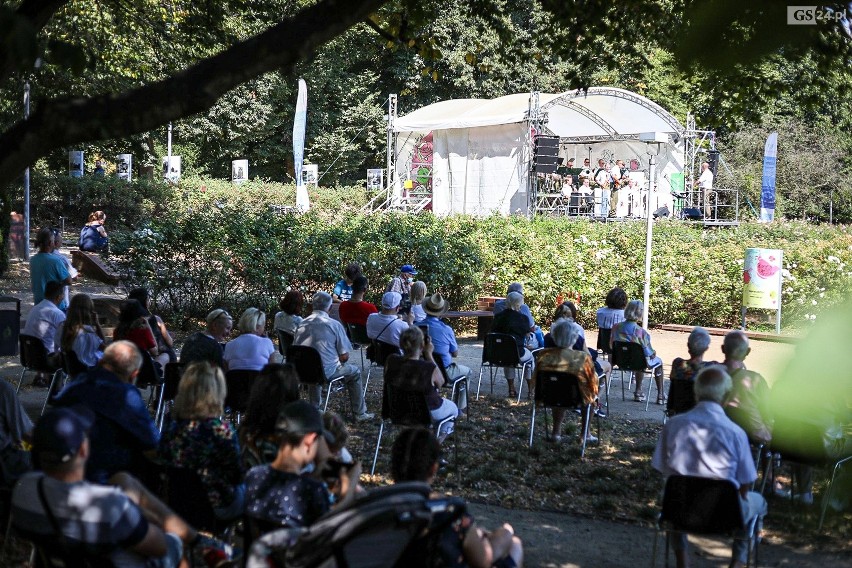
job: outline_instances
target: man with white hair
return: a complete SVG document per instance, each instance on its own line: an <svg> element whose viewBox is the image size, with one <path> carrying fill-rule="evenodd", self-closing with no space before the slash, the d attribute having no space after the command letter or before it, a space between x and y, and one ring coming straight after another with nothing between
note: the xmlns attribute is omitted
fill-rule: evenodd
<svg viewBox="0 0 852 568"><path fill-rule="evenodd" d="M535 326L535 322L528 305L522 303L519 312L528 318L530 331L533 331ZM495 317L508 308L507 299L496 300L493 309L493 313ZM521 283L517 282L512 282L507 289L507 295L513 292L517 292L523 295L523 287Z"/></svg>
<svg viewBox="0 0 852 568"><path fill-rule="evenodd" d="M399 292L387 292L382 296L381 313L370 314L367 319L366 326L366 331L369 338L400 347L400 336L413 323L413 315L410 310L403 320L398 314L402 297Z"/></svg>
<svg viewBox="0 0 852 568"><path fill-rule="evenodd" d="M330 294L320 291L315 293L312 299L313 312L301 322L295 333L293 345L303 345L316 349L321 357L327 381L343 376L343 381L349 394L351 409L357 422L373 419L374 414L366 412L360 369L347 361L352 347L342 324L329 316L328 311L332 304L332 298ZM310 390L310 400L315 405L319 404L321 390L318 386Z"/></svg>
<svg viewBox="0 0 852 568"><path fill-rule="evenodd" d="M701 370L696 378L694 387L697 404L692 410L672 417L663 427L652 460L652 466L666 476L679 475L728 480L739 488L743 516L746 526L757 516L758 531L768 510L766 501L760 494L747 490L757 476L746 433L725 415L722 404L731 388L731 379L724 367L720 365L712 365ZM730 567L735 568L744 566L748 557L748 542L746 534L734 539ZM688 564L686 534L674 532L673 541L678 568L685 568Z"/></svg>
<svg viewBox="0 0 852 568"><path fill-rule="evenodd" d="M520 359L519 364L531 363L524 368L524 379L530 384L532 356L531 351L525 347L527 336L531 331L528 325L528 319L519 311L523 303L523 294L513 291L508 294L506 299L507 309L502 311L494 317L491 333L500 333L512 335L516 341ZM511 367L504 367L504 373L507 381L509 397L516 397L517 393L514 384L514 378L518 369Z"/></svg>
<svg viewBox="0 0 852 568"><path fill-rule="evenodd" d="M747 370L744 361L750 351L749 340L744 332L736 330L730 332L725 336L722 347L725 357L724 364L732 380L732 390L725 403L726 414L736 423L743 428L751 439L767 445L772 439L769 405L769 385L759 373Z"/></svg>

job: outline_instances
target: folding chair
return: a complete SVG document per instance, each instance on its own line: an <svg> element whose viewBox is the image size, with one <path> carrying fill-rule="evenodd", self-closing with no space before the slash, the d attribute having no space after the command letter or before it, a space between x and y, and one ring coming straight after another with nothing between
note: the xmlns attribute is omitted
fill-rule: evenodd
<svg viewBox="0 0 852 568"><path fill-rule="evenodd" d="M690 380L680 379L670 381L666 410L664 416L664 423L672 416L686 412L693 408L696 404L694 393L694 382Z"/></svg>
<svg viewBox="0 0 852 568"><path fill-rule="evenodd" d="M534 434L536 411L537 407L543 407L545 415L545 428L549 437L549 427L547 421L547 408L555 408L572 409L580 407L585 417L585 428L581 434L582 438L580 458L584 457L588 434L591 426L590 422L592 415L592 404L585 404L583 398L577 376L568 372L543 371L539 369L536 374L535 390L531 413L529 447L532 448ZM600 417L595 414L599 441L601 436L600 423Z"/></svg>
<svg viewBox="0 0 852 568"><path fill-rule="evenodd" d="M142 365L136 381L136 387L141 390L150 389L148 400L148 409L154 408L154 421L156 425L163 420L161 416L164 406L163 394L165 386L163 371L148 352L140 350L142 357Z"/></svg>
<svg viewBox="0 0 852 568"><path fill-rule="evenodd" d="M370 340L372 347L372 358L368 355L370 362L364 384L364 396L366 396L367 389L371 375L373 368L383 368L388 357L391 355L400 353L400 349L394 345L383 341L375 340Z"/></svg>
<svg viewBox="0 0 852 568"><path fill-rule="evenodd" d="M732 536L736 533L745 531L749 539L747 566L751 564L753 550L754 566L758 563L758 545L757 516L746 527L742 514L739 491L731 481L688 476L672 475L667 479L663 496L662 510L656 527L652 556L652 568L656 563L656 553L659 533L664 530L666 534L665 561L668 567L670 536L672 531L704 535L725 535Z"/></svg>
<svg viewBox="0 0 852 568"><path fill-rule="evenodd" d="M225 402L225 406L230 409L237 425L239 425L241 420L241 416L246 413L250 392L259 371L253 370L230 370L225 373L227 392Z"/></svg>
<svg viewBox="0 0 852 568"><path fill-rule="evenodd" d="M482 357L476 399L479 399L483 370L488 367L491 384L491 394L493 394L494 378L494 371L502 368L511 367L515 369L515 378L518 378L517 370L521 370L521 379L518 388L518 402L520 402L523 386L523 378L526 367L532 365L532 360L521 364L521 356L522 352L519 348L515 337L509 334L495 333L489 333L486 337Z"/></svg>
<svg viewBox="0 0 852 568"><path fill-rule="evenodd" d="M51 365L48 360L48 354L43 342L37 337L22 334L19 336L20 358L20 363L23 368L16 387L16 395L19 391L26 371L33 371L42 373L51 374L52 376L41 412L43 414L53 391L57 378L64 373L62 367L57 368Z"/></svg>
<svg viewBox="0 0 852 568"><path fill-rule="evenodd" d="M319 404L323 407L323 411L326 411L330 397L335 384L339 383L342 389L343 376L331 380L327 380L325 374L321 358L317 350L312 347L299 345L291 345L287 353L287 361L294 365L298 374L300 383L307 387L316 386L320 387L320 397ZM327 390L324 406L322 400L322 388L324 385Z"/></svg>
<svg viewBox="0 0 852 568"><path fill-rule="evenodd" d="M613 345L611 358L613 370L610 375L609 383L607 387L608 390L611 383L613 374L617 370L621 373L622 393L623 400L625 400L625 385L623 379L624 373L628 373L630 377L628 383L628 387L632 382L634 372L650 373L651 377L648 388L648 394L646 398L646 411L648 410L651 396L651 389L654 383L653 376L653 370L663 365L661 364L648 367L643 347L638 343L616 341Z"/></svg>
<svg viewBox="0 0 852 568"><path fill-rule="evenodd" d="M352 343L353 348L359 351L361 359L361 367L363 372L364 364L364 351L373 341L367 336L366 326L350 323L345 323L347 333Z"/></svg>
<svg viewBox="0 0 852 568"><path fill-rule="evenodd" d="M468 391L469 376L463 375L451 378L445 367L437 361L436 365L440 371L444 381L444 388L451 388L451 396L450 400L458 406L462 393L465 393L465 398ZM467 404L465 410L469 420L469 404Z"/></svg>
<svg viewBox="0 0 852 568"><path fill-rule="evenodd" d="M423 483L410 482L376 488L358 497L346 506L332 510L307 528L281 529L264 535L252 543L246 564L248 568L303 568L315 566L372 567L410 566L405 555L413 550L412 545L429 535L434 518L446 523L444 511L452 510L449 523L464 512L464 502L457 498L429 501L429 486ZM421 564L424 556L417 557Z"/></svg>
<svg viewBox="0 0 852 568"><path fill-rule="evenodd" d="M611 328L599 328L597 338L596 349L601 353L599 354L609 360L612 351L610 347Z"/></svg>
<svg viewBox="0 0 852 568"><path fill-rule="evenodd" d="M159 430L162 431L165 417L167 409L173 402L177 393L180 379L185 369L186 364L178 362L169 362L164 369L164 386L162 396L163 402L163 406L159 421L157 425Z"/></svg>
<svg viewBox="0 0 852 568"><path fill-rule="evenodd" d="M293 344L294 338L293 334L287 332L279 329L277 330L278 346L280 354L286 359L289 347Z"/></svg>
<svg viewBox="0 0 852 568"><path fill-rule="evenodd" d="M416 390L410 390L396 387L386 380L383 384L382 415L373 462L370 475L374 474L381 443L386 424L390 426L420 426L432 429L437 434L445 423L455 421L455 417L448 417L434 425L428 407L425 394L422 389ZM458 442L456 439L454 460L457 468ZM452 435L457 436L458 429Z"/></svg>

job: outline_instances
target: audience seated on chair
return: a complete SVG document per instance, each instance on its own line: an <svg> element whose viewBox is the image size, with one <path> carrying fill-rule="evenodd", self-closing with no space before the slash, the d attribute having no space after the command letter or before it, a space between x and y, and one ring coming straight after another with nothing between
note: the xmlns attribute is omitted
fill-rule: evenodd
<svg viewBox="0 0 852 568"><path fill-rule="evenodd" d="M606 329L610 330L618 323L623 322L625 318L624 313L628 300L626 293L620 287L615 287L608 292L605 301L605 307L599 308L596 313L597 325L599 329Z"/></svg>
<svg viewBox="0 0 852 568"><path fill-rule="evenodd" d="M371 339L381 341L400 348L400 336L413 323L413 315L410 311L403 319L398 314L402 297L398 292L387 292L382 297L381 312L370 315L367 319L367 336Z"/></svg>
<svg viewBox="0 0 852 568"><path fill-rule="evenodd" d="M239 436L243 462L247 468L269 463L274 460L278 450L278 443L275 427L279 414L288 403L299 400L299 378L293 364L267 364L257 376L252 386L245 416L239 427Z"/></svg>
<svg viewBox="0 0 852 568"><path fill-rule="evenodd" d="M417 281L412 284L410 294L411 308L411 312L414 316L414 323L419 323L424 321L426 317L426 314L421 305L425 298L427 293L427 287L424 281Z"/></svg>
<svg viewBox="0 0 852 568"><path fill-rule="evenodd" d="M554 314L553 319L553 323L561 319L565 319L572 323L578 334L578 338L572 349L583 351L587 350L592 358L596 373L600 376L608 376L611 371L611 365L608 361L598 360L598 354L597 349L590 348L586 342L585 333L582 327L577 322L577 309L573 302L568 301L558 305ZM549 333L544 338L544 347L554 347L555 345Z"/></svg>
<svg viewBox="0 0 852 568"><path fill-rule="evenodd" d="M384 380L394 387L410 391L419 390L423 392L434 425L449 417L457 417L459 412L457 405L450 400L441 397L440 390L444 380L434 360L432 343L418 327L413 326L406 329L400 337L400 343L404 356L392 355L386 360ZM442 430L438 435L441 440L453 432L454 425L452 420L442 425Z"/></svg>
<svg viewBox="0 0 852 568"><path fill-rule="evenodd" d="M515 535L512 526L506 523L492 531L487 531L478 527L471 515L465 513L460 523L453 523L445 529L447 533L437 551L444 565L459 567L475 566L479 567L490 566L504 568L521 567L523 563L523 548L521 540ZM440 445L432 432L423 428L407 428L400 433L392 446L391 467L392 476L395 483L418 481L431 484L438 474L440 453ZM438 493L432 495L436 498L441 497Z"/></svg>
<svg viewBox="0 0 852 568"><path fill-rule="evenodd" d="M23 449L24 442L30 442L33 425L18 397L13 386L5 380L0 379L0 451L0 487L8 489L12 488L19 477L32 469L30 452Z"/></svg>
<svg viewBox="0 0 852 568"><path fill-rule="evenodd" d="M680 475L729 480L739 488L745 525L757 515L759 526L767 511L767 504L762 496L748 490L757 477L748 439L744 430L729 419L725 414L722 405L731 388L731 379L723 366L715 365L701 369L695 380L695 393L698 404L691 410L673 417L664 425L652 459L652 465L665 476ZM745 565L748 554L748 540L735 539L732 554L731 567L737 567ZM687 565L686 534L674 534L674 547L678 567L682 568Z"/></svg>
<svg viewBox="0 0 852 568"><path fill-rule="evenodd" d="M263 311L252 307L245 310L239 319L238 326L240 335L226 344L223 357L225 370L243 370L260 371L266 364L278 362L279 354L271 340L267 337L265 332L266 316Z"/></svg>
<svg viewBox="0 0 852 568"><path fill-rule="evenodd" d="M61 325L60 343L63 353L73 352L81 364L89 368L96 366L103 356L103 351L106 347L104 334L97 314L94 310L94 305L90 296L86 294L75 294L71 300L65 322Z"/></svg>
<svg viewBox="0 0 852 568"><path fill-rule="evenodd" d="M371 420L375 415L366 412L360 369L347 361L352 347L341 323L329 317L328 311L333 301L328 293L320 291L315 293L312 299L313 312L301 322L295 335L294 345L312 347L319 353L327 380L343 376L345 385L349 394L351 409L357 421ZM310 399L312 403L319 404L321 392L317 386L310 389Z"/></svg>
<svg viewBox="0 0 852 568"><path fill-rule="evenodd" d="M654 377L658 391L657 404L665 404L667 398L663 392L663 373L662 362L651 345L650 334L638 324L642 320L643 304L641 300L633 300L628 303L624 311L625 320L612 326L610 347L616 342L638 343L642 345L649 367L658 365L654 370ZM634 376L636 384L634 395L634 401L645 402L645 396L642 392L643 372L636 372Z"/></svg>
<svg viewBox="0 0 852 568"><path fill-rule="evenodd" d="M122 301L118 324L115 329L113 335L113 340L126 340L135 344L141 351L149 353L159 366L158 374L162 375L162 370L169 361L169 353L160 353L152 330L148 322L148 313L139 301L132 299Z"/></svg>
<svg viewBox="0 0 852 568"><path fill-rule="evenodd" d="M303 319L301 316L304 301L303 296L298 290L292 290L287 292L279 304L280 311L276 313L274 321L274 330L281 331L294 335L299 325Z"/></svg>
<svg viewBox="0 0 852 568"><path fill-rule="evenodd" d="M206 317L206 331L193 333L186 339L181 350L180 362L186 365L196 361L207 361L223 368L224 364L223 358L224 350L222 343L231 333L233 322L232 318L226 310L220 308L212 310Z"/></svg>
<svg viewBox="0 0 852 568"><path fill-rule="evenodd" d="M330 494L325 484L311 476L302 473L309 464L314 463L321 444L325 444L323 420L320 411L305 400L289 403L282 411L276 423L276 432L279 437L279 448L275 459L271 464L256 466L249 471L246 477L246 515L263 527L283 527L296 528L309 526L331 508ZM345 499L354 495L360 473L360 466L355 464L340 474L340 495Z"/></svg>
<svg viewBox="0 0 852 568"><path fill-rule="evenodd" d="M121 471L128 471L138 476L147 473L149 464L146 454L157 449L160 433L149 412L139 391L134 385L142 364L142 355L134 344L128 341L120 340L108 345L98 366L80 375L77 380L68 384L55 398L53 404L62 407L84 406L94 413L95 421L89 436L91 443L91 453L87 462L86 479L98 483L105 483L110 476Z"/></svg>
<svg viewBox="0 0 852 568"><path fill-rule="evenodd" d="M751 440L767 445L772 439L771 428L772 422L769 409L769 387L766 381L760 374L746 369L744 361L750 352L749 341L744 332L737 330L729 332L725 337L722 348L725 357L724 364L732 380L732 388L725 402L725 413L736 423L745 430Z"/></svg>
<svg viewBox="0 0 852 568"><path fill-rule="evenodd" d="M502 333L512 335L516 341L520 356L520 365L532 361L532 352L525 346L528 337L532 332L527 316L521 313L520 309L524 304L523 294L513 291L508 294L506 300L506 308L494 316L491 333ZM514 367L504 367L504 374L507 381L509 398L513 398L517 396L514 383L514 379L517 371ZM524 378L530 386L531 366L527 366L524 370Z"/></svg>
<svg viewBox="0 0 852 568"><path fill-rule="evenodd" d="M350 300L354 291L354 282L357 277L361 275L361 266L356 262L351 262L346 267L344 271L344 278L336 283L331 295L334 303L340 303Z"/></svg>
<svg viewBox="0 0 852 568"><path fill-rule="evenodd" d="M216 518L223 521L234 520L243 514L245 503L245 488L240 458L240 450L236 433L231 423L222 419L226 388L224 375L219 367L207 362L195 362L187 367L180 381L172 412L172 420L164 431L159 444L158 455L163 462L171 466L195 471L198 475L214 511Z"/></svg>
<svg viewBox="0 0 852 568"><path fill-rule="evenodd" d="M147 314L147 319L154 336L159 352L167 354L169 358L168 362L177 362L177 356L174 349L173 340L171 335L168 331L164 322L161 317L150 313L150 296L146 288L134 288L128 294L128 299L134 299L140 302Z"/></svg>
<svg viewBox="0 0 852 568"><path fill-rule="evenodd" d="M201 535L166 506L133 477L123 473L113 476L107 485L96 485L85 480L84 474L91 449L89 434L96 420L87 409L52 409L40 419L33 434L33 455L41 470L24 475L14 491L12 499L13 523L16 530L39 548L68 562L78 562L87 557L112 561L113 565L138 568L149 566L176 567L184 555L196 566L212 565L229 560L229 549L220 541Z"/></svg>
<svg viewBox="0 0 852 568"><path fill-rule="evenodd" d="M433 346L433 356L437 365L443 365L449 378L454 380L460 377L470 377L471 373L470 368L457 362L455 358L458 354L458 346L455 335L451 327L440 319L449 309L449 302L440 294L433 294L424 300L421 304L427 316L423 323L428 327L430 339ZM467 390L462 390L457 405L460 411L464 412L467 407Z"/></svg>
<svg viewBox="0 0 852 568"><path fill-rule="evenodd" d="M368 316L377 313L377 308L372 303L364 301L364 297L369 285L367 278L362 275L358 275L352 282L352 293L351 298L342 302L339 309L339 316L341 321L345 324L354 324L366 327Z"/></svg>
<svg viewBox="0 0 852 568"><path fill-rule="evenodd" d="M43 343L48 356L48 365L56 370L62 366L61 355L59 351L61 335L57 335L57 331L66 318L66 314L58 308L64 298L64 285L57 281L49 281L45 286L45 297L33 307L27 317L20 334L38 338ZM34 386L47 386L48 379L39 373L34 381Z"/></svg>
<svg viewBox="0 0 852 568"><path fill-rule="evenodd" d="M550 335L556 347L544 349L536 353L536 366L533 372L533 383L538 372L551 371L572 373L578 377L585 404L592 404L596 402L599 389L599 381L590 354L585 350L575 350L574 347L579 337L576 325L566 319L558 319L551 328ZM561 430L566 409L560 408L553 408L554 422L551 440L558 442L562 439ZM581 432L586 432L586 414L582 413L583 419ZM589 434L586 442L597 443L597 438Z"/></svg>
<svg viewBox="0 0 852 568"><path fill-rule="evenodd" d="M685 381L694 382L694 378L700 370L707 366L717 364L715 361L704 361L703 356L709 348L711 342L711 338L707 330L701 327L694 327L687 339L688 360L679 357L674 359L671 366L670 377L671 383L678 381ZM686 408L670 408L670 414L684 412L694 406L694 400L684 401ZM670 396L668 403L673 404ZM677 388L672 384L671 389Z"/></svg>

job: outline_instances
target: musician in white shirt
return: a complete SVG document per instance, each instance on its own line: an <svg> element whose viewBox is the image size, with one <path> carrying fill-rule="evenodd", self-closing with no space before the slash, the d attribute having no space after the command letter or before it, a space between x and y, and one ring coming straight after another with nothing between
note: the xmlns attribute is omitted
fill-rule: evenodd
<svg viewBox="0 0 852 568"><path fill-rule="evenodd" d="M712 170L711 172L709 162L703 162L701 166L702 170L699 179L694 183L701 191L701 197L704 204L704 210L705 218L710 216L710 199L709 201L710 192L713 188L714 176Z"/></svg>

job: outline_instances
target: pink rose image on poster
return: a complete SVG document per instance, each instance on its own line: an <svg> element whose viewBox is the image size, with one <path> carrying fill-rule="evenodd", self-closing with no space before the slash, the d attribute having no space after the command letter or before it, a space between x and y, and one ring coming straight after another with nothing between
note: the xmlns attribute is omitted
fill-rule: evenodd
<svg viewBox="0 0 852 568"><path fill-rule="evenodd" d="M773 265L762 257L758 257L757 270L758 275L762 278L768 278L774 275L779 269L779 267ZM770 257L770 260L774 260L774 257Z"/></svg>

